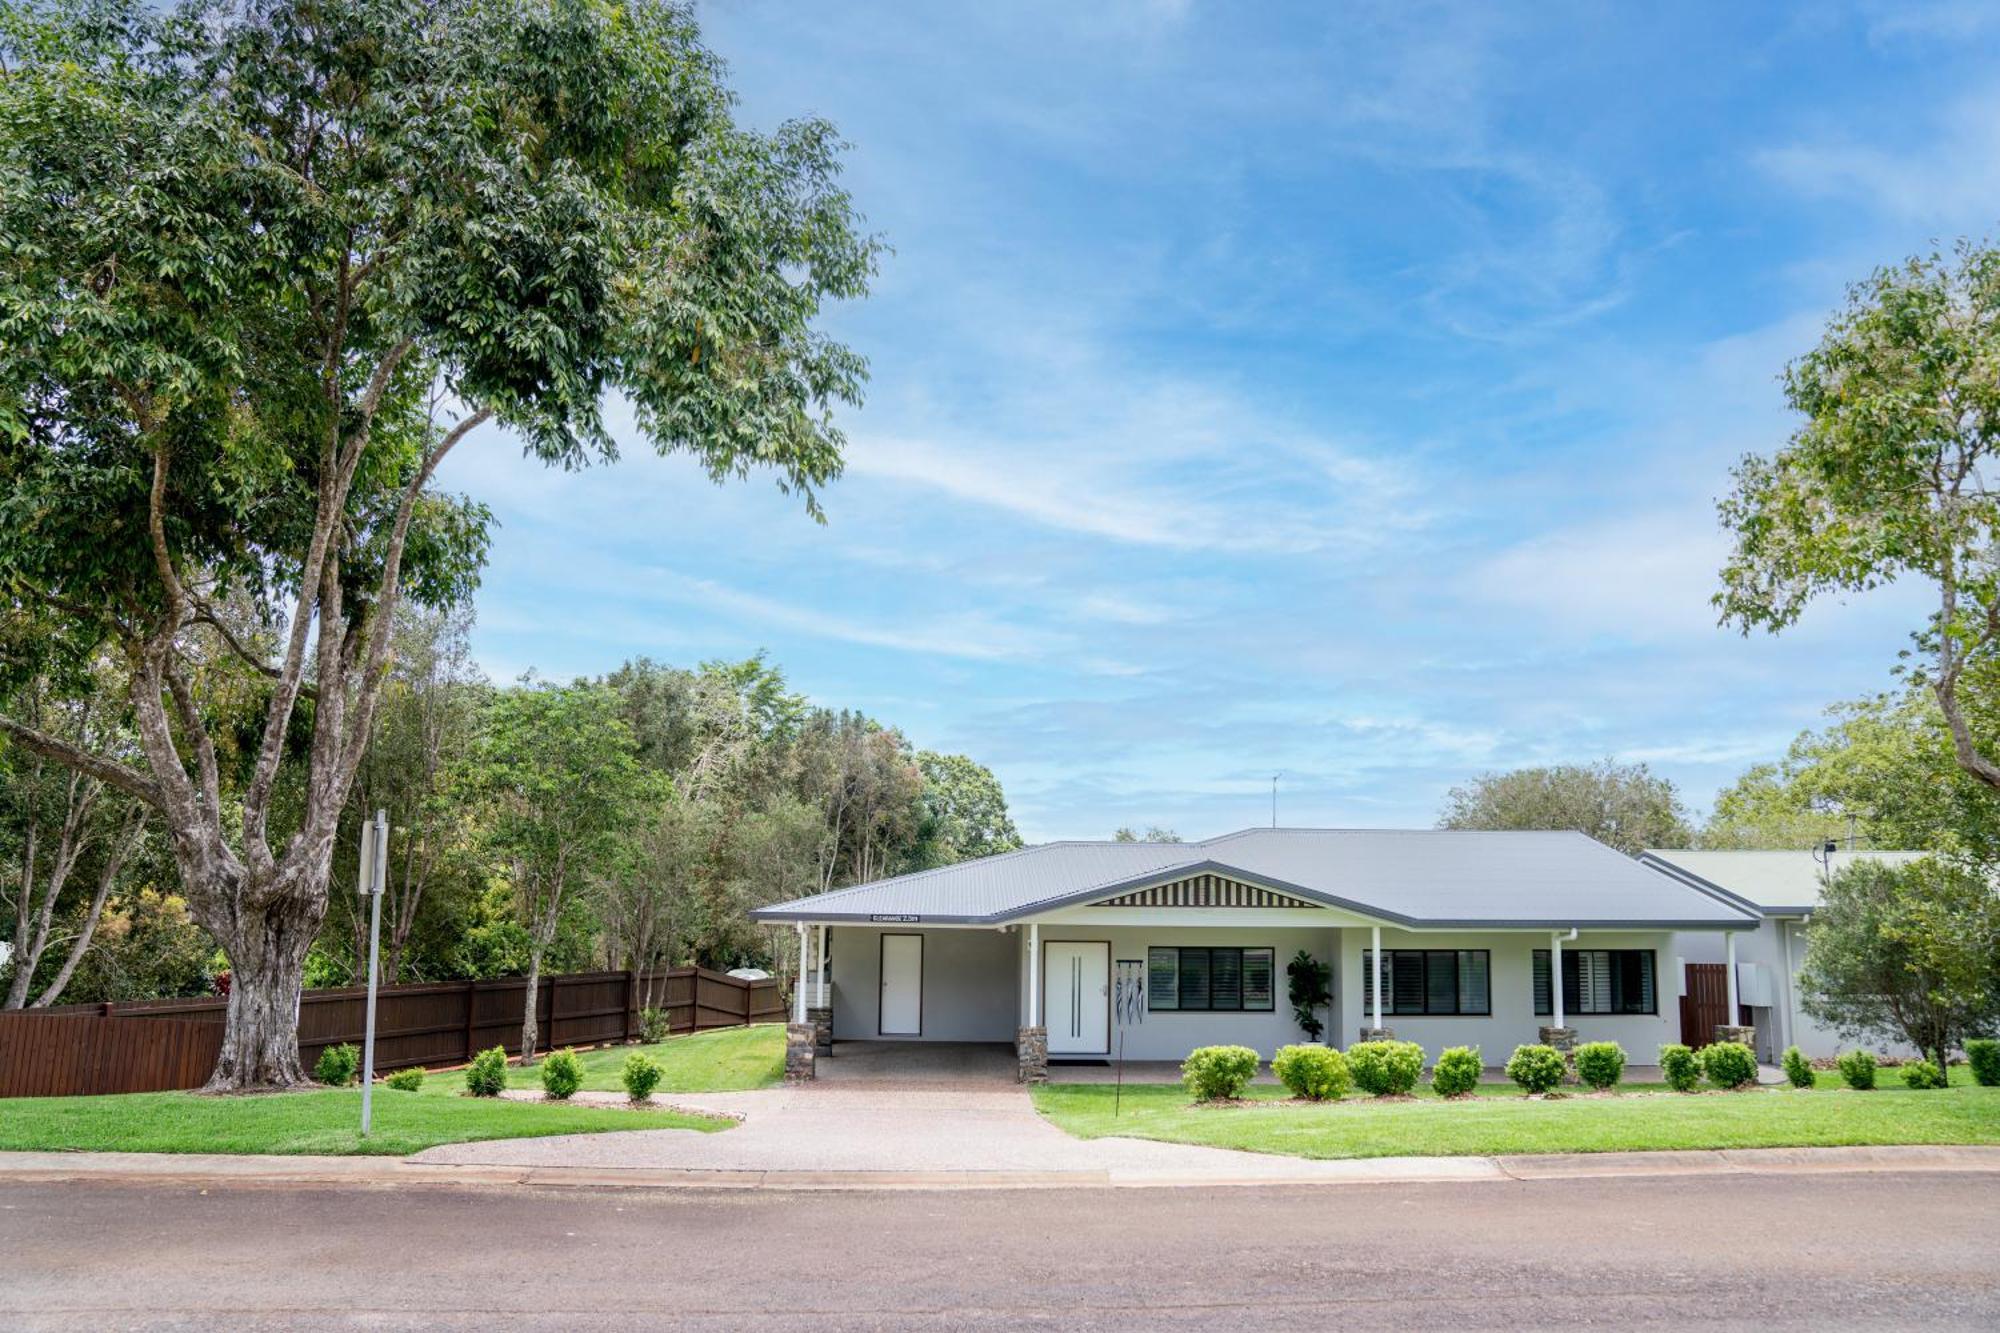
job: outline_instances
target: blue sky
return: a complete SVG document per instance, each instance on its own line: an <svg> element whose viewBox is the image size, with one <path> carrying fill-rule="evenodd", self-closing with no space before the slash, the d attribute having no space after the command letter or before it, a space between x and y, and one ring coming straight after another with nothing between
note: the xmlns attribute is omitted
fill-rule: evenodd
<svg viewBox="0 0 2000 1333"><path fill-rule="evenodd" d="M492 502L500 518L474 646L491 676L595 674L639 653L679 664L767 649L805 693L895 722L920 746L968 753L996 769L1031 840L1159 822L1192 837L1267 821L1273 772L1285 824L1428 826L1448 786L1485 770L1616 755L1670 775L1698 811L1748 764L1775 755L1830 702L1882 688L1922 598L1898 588L1818 610L1782 639L1717 629L1707 602L1725 545L1712 511L1736 456L1780 443L1789 428L1777 372L1812 343L1846 283L1939 239L1991 233L2000 209L2000 21L1992 6L1245 5L1192 3L824 6L743 2L701 8L753 124L819 112L854 142L847 179L859 205L894 247L873 296L827 321L871 359L873 381L822 528L762 479L715 489L689 464L631 450L616 468L550 474L496 435L455 455L443 480Z"/></svg>

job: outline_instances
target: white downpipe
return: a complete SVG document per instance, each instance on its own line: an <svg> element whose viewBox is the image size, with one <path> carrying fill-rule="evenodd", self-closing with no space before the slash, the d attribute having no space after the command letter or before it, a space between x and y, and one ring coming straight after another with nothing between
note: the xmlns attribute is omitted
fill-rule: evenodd
<svg viewBox="0 0 2000 1333"><path fill-rule="evenodd" d="M1371 947L1373 974L1372 997L1372 1026L1378 1033L1383 1025L1383 1004L1384 972L1380 926L1371 926Z"/></svg>
<svg viewBox="0 0 2000 1333"><path fill-rule="evenodd" d="M1734 1026L1738 1023L1739 1009L1736 949L1736 932L1725 932L1727 1025Z"/></svg>
<svg viewBox="0 0 2000 1333"><path fill-rule="evenodd" d="M809 974L809 933L805 923L800 923L796 926L799 946L799 960L795 990L795 1009L794 1022L800 1024L806 1023L806 979Z"/></svg>
<svg viewBox="0 0 2000 1333"><path fill-rule="evenodd" d="M1778 925L1781 941L1784 975L1783 980L1785 1001L1782 1013L1783 1020L1780 1050L1795 1043L1795 977L1792 966L1792 940L1790 923L1779 921Z"/></svg>
<svg viewBox="0 0 2000 1333"><path fill-rule="evenodd" d="M1027 1027L1037 1027L1040 1022L1040 991L1039 932L1038 923L1030 921L1029 926L1028 943L1029 999Z"/></svg>

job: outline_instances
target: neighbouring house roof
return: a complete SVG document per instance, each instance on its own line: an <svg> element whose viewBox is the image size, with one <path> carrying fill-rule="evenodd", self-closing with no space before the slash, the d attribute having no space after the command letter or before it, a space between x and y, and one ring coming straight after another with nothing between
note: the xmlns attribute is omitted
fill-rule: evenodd
<svg viewBox="0 0 2000 1333"><path fill-rule="evenodd" d="M766 922L830 922L908 919L945 924L1005 924L1066 906L1093 902L1141 887L1203 873L1233 878L1384 921L1416 927L1549 927L1722 929L1741 926L1756 913L1576 832L1496 832L1441 830L1250 829L1197 843L1055 842L768 906L750 914Z"/></svg>
<svg viewBox="0 0 2000 1333"><path fill-rule="evenodd" d="M1749 906L1766 915L1796 915L1810 912L1819 904L1824 890L1826 870L1818 854L1809 850L1726 850L1648 849L1639 860L1729 900ZM1870 850L1832 852L1831 869L1836 873L1843 865L1866 859L1899 865L1922 858L1927 852Z"/></svg>

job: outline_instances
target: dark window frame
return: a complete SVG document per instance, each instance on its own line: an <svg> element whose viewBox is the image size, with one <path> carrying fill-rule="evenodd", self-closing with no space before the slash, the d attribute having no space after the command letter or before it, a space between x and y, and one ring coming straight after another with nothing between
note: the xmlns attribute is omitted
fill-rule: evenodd
<svg viewBox="0 0 2000 1333"><path fill-rule="evenodd" d="M1660 1016L1658 950L1637 948L1611 949L1563 949L1565 957L1563 976L1565 1022L1574 1017ZM1583 1004L1580 969L1573 967L1569 960L1582 953L1606 955L1606 966L1611 978L1612 1007L1608 1010L1590 1009ZM1531 979L1534 1013L1538 1016L1552 1016L1551 981L1552 959L1550 949L1535 949L1531 959ZM1629 1005L1624 996L1628 989L1637 991L1640 999ZM1625 960L1644 956L1649 961L1635 966ZM1651 1006L1645 1006L1645 992L1651 993Z"/></svg>
<svg viewBox="0 0 2000 1333"><path fill-rule="evenodd" d="M1270 1013L1276 1010L1276 951L1274 946L1149 945L1146 951L1146 973L1149 979L1154 976L1155 953L1170 952L1174 955L1175 993L1172 1003L1164 1007L1158 1006L1159 988L1148 984L1146 1013ZM1213 963L1216 953L1234 957L1236 1005L1218 1006L1214 1003L1216 971ZM1248 1004L1248 956L1257 954L1266 955L1269 981L1262 1004ZM1204 993L1199 1004L1188 1004L1189 954L1203 955L1199 969Z"/></svg>
<svg viewBox="0 0 2000 1333"><path fill-rule="evenodd" d="M1390 981L1381 1011L1384 1017L1492 1017L1491 949L1448 949L1384 949L1390 963ZM1485 984L1485 1007L1479 1009L1463 1008L1463 977L1459 962L1464 955L1479 955ZM1432 956L1450 955L1452 973L1451 1008L1432 1008ZM1374 1011L1374 991L1377 980L1373 950L1363 948L1362 953L1363 985L1363 1013L1370 1016ZM1398 1003L1406 974L1403 961L1413 959L1416 980L1406 992L1415 997L1412 1008Z"/></svg>

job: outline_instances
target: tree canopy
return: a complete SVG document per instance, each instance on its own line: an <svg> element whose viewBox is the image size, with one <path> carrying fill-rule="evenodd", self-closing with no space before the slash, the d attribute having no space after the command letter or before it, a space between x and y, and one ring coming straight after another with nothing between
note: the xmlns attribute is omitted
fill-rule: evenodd
<svg viewBox="0 0 2000 1333"><path fill-rule="evenodd" d="M1440 828L1503 830L1577 830L1633 855L1644 848L1686 846L1692 839L1686 812L1672 782L1652 774L1645 764L1620 764L1608 759L1595 764L1522 768L1502 773L1488 773L1449 791L1437 824Z"/></svg>
<svg viewBox="0 0 2000 1333"><path fill-rule="evenodd" d="M1785 392L1802 421L1783 448L1741 460L1719 514L1735 539L1714 600L1726 624L1781 632L1824 595L1872 590L1894 580L1928 584L1936 607L1915 631L1907 672L1933 693L1952 740L1955 761L1987 788L2000 788L2000 752L1977 734L1962 699L1967 673L1984 669L2000 651L2000 492L1988 484L2000 438L2000 251L1963 241L1949 254L1936 253L1880 270L1852 289L1818 345L1785 369Z"/></svg>
<svg viewBox="0 0 2000 1333"><path fill-rule="evenodd" d="M1951 1051L1968 1036L1982 1035L2000 1020L2000 895L1986 872L1934 857L1898 866L1863 858L1834 875L1812 919L1799 984L1805 1012L1850 1036L1906 1041L1945 1068Z"/></svg>
<svg viewBox="0 0 2000 1333"><path fill-rule="evenodd" d="M1956 765L1950 732L1929 689L1917 686L1832 707L1828 726L1799 735L1780 761L1756 765L1720 793L1698 840L1704 848L1801 849L1851 837L1862 846L1955 853L2000 864L2000 808L1986 788ZM1990 735L1990 694L1981 681L1961 694L1977 734Z"/></svg>
<svg viewBox="0 0 2000 1333"><path fill-rule="evenodd" d="M879 252L838 183L842 145L830 124L804 117L764 134L738 124L723 72L684 6L660 0L182 0L21 0L0 14L0 331L0 576L15 624L0 632L9 679L78 671L108 649L126 666L138 756L109 755L1 713L0 733L160 811L191 909L230 954L234 981L217 1087L303 1082L290 1026L305 952L323 915L334 841L393 653L392 626L402 597L439 608L469 597L488 544L489 511L430 484L441 461L488 421L551 465L615 458L602 401L621 395L647 447L694 455L717 481L765 467L810 510L841 464L833 407L859 398L863 361L814 326L826 302L863 294ZM260 679L240 752L203 704L201 675L226 656Z"/></svg>

